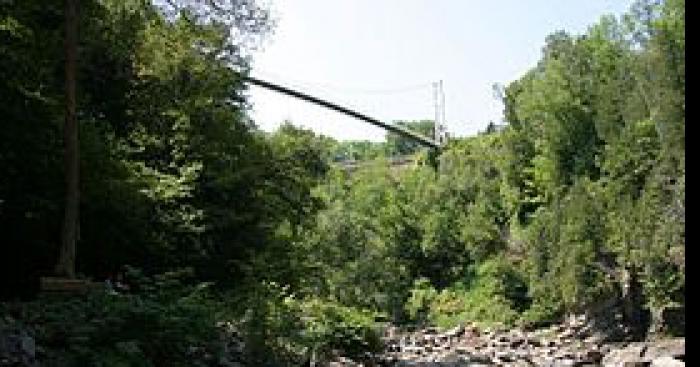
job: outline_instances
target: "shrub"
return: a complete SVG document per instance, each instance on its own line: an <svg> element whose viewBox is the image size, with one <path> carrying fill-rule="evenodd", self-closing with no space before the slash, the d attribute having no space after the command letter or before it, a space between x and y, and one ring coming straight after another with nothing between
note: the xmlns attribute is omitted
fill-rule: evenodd
<svg viewBox="0 0 700 367"><path fill-rule="evenodd" d="M94 366L188 366L197 360L214 359L221 350L215 321L216 317L217 303L207 290L206 285L184 285L188 272L167 274L153 278L141 277L137 287L140 291L133 293L112 294L100 289L86 295L55 298L42 298L19 306L18 317L19 321L34 332L35 341L45 350L43 358L47 366L85 365Z"/></svg>
<svg viewBox="0 0 700 367"><path fill-rule="evenodd" d="M525 283L520 274L502 257L496 257L485 261L476 268L474 280L467 286L458 282L443 290L437 292L426 279L417 280L405 307L408 314L416 321L422 321L445 328L466 322L475 322L485 324L513 324L517 319L520 311L529 306Z"/></svg>
<svg viewBox="0 0 700 367"><path fill-rule="evenodd" d="M318 299L307 299L299 303L300 310L304 321L304 328L303 332L304 338L316 353L322 356L334 350L339 351L345 356L353 358L361 357L367 352L371 353L380 351L382 347L379 326L375 320L383 315L369 311L341 305L335 302Z"/></svg>
<svg viewBox="0 0 700 367"><path fill-rule="evenodd" d="M319 298L298 298L285 287L272 283L262 283L255 286L243 295L228 300L237 302L244 316L241 321L250 364L258 366L291 366L302 365L312 358L320 361L327 360L334 351L347 357L354 358L363 357L366 352L376 352L381 350L380 325L376 320L386 316L371 311L342 305L338 302Z"/></svg>
<svg viewBox="0 0 700 367"><path fill-rule="evenodd" d="M410 296L407 300L404 308L411 321L422 323L426 322L431 305L435 300L438 294L438 293L427 278L420 278L415 281L410 293Z"/></svg>
<svg viewBox="0 0 700 367"><path fill-rule="evenodd" d="M561 320L564 314L564 307L562 299L556 296L556 291L551 289L554 286L550 283L531 288L532 296L534 300L530 307L522 313L519 322L522 326L531 327L537 327L550 325Z"/></svg>

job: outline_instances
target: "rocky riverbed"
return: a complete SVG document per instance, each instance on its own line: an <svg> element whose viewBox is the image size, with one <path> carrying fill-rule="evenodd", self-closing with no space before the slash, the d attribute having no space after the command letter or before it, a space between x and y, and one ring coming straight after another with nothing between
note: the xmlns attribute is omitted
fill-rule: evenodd
<svg viewBox="0 0 700 367"><path fill-rule="evenodd" d="M637 367L645 366L668 367L685 366L685 338L672 338L641 342L608 342L602 333L596 331L582 318L573 318L566 323L548 328L534 331L527 331L516 329L480 329L472 325L461 326L445 331L429 328L413 331L402 331L394 327L387 328L384 337L386 348L383 353L364 362L357 362L339 357L329 365L334 367L345 366L394 366L398 367L419 366L450 367L473 366L537 366L568 367L572 366Z"/></svg>
<svg viewBox="0 0 700 367"><path fill-rule="evenodd" d="M367 355L363 361L356 361L337 355L330 363L317 363L315 367L426 367L533 366L556 367L592 366L603 367L676 367L685 366L685 338L667 338L637 342L610 341L610 331L594 327L582 317L575 317L562 324L536 330L529 330L498 328L479 328L471 324L463 325L447 330L439 330L431 327L412 330L405 330L392 326L386 327L383 335L384 351L377 355ZM42 352L28 332L10 323L0 328L0 366L39 366ZM232 367L242 367L245 346L241 335L232 323L222 323L222 337L226 342L224 357L216 362L204 357L195 347L192 352L192 360L209 360L209 365Z"/></svg>

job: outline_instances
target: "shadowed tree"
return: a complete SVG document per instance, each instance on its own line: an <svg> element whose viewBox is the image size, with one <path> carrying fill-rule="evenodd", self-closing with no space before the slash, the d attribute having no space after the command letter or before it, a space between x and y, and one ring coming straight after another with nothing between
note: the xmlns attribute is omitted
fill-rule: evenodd
<svg viewBox="0 0 700 367"><path fill-rule="evenodd" d="M79 152L78 139L78 129L76 115L76 77L78 6L78 0L65 0L65 39L64 43L65 65L65 121L64 126L65 166L65 182L66 186L64 216L62 235L62 243L58 262L55 269L57 274L71 278L75 276L76 243L79 236Z"/></svg>

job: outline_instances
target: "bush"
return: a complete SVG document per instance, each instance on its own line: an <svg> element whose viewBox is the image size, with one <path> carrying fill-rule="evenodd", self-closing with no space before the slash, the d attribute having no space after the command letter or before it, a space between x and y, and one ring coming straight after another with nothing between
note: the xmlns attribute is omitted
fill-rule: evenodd
<svg viewBox="0 0 700 367"><path fill-rule="evenodd" d="M14 312L20 322L33 332L35 341L45 352L42 358L47 366L73 366L77 365L94 366L192 366L192 361L214 359L221 351L217 329L215 324L217 303L209 294L205 285L185 285L186 272L168 274L152 278L140 277L140 283L136 285L139 291L135 293L113 294L99 289L86 295L57 298L43 298L19 305Z"/></svg>
<svg viewBox="0 0 700 367"><path fill-rule="evenodd" d="M407 300L404 308L411 321L422 323L426 322L430 311L431 306L437 297L438 293L427 278L420 278L415 281L410 293L410 297Z"/></svg>
<svg viewBox="0 0 700 367"><path fill-rule="evenodd" d="M295 366L304 364L313 358L321 361L329 359L332 353L336 352L351 358L361 358L367 352L379 352L382 348L380 337L380 325L376 320L386 316L359 308L344 306L337 302L319 298L309 298L299 299L286 288L273 282L254 285L244 293L227 300L236 303L240 313L244 315L241 321L248 354L248 362L257 366Z"/></svg>
<svg viewBox="0 0 700 367"><path fill-rule="evenodd" d="M475 278L468 286L458 282L449 287L438 292L424 279L416 281L410 297L406 303L405 308L414 321L425 322L444 328L452 327L465 322L475 322L485 324L513 324L518 318L519 312L529 306L529 300L527 296L527 288L520 274L502 257L497 257L485 261L476 269Z"/></svg>
<svg viewBox="0 0 700 367"><path fill-rule="evenodd" d="M240 287L237 294L227 296L226 300L235 314L242 315L239 320L246 347L246 359L250 364L258 366L275 366L300 365L307 356L310 349L301 332L303 326L300 312L297 302L286 287L281 286L273 282L252 283L244 287Z"/></svg>
<svg viewBox="0 0 700 367"><path fill-rule="evenodd" d="M382 348L379 325L375 320L384 316L373 312L351 307L347 307L334 302L317 299L310 299L299 302L299 306L304 322L303 337L317 354L323 356L335 350L350 358L362 357L366 353L379 352Z"/></svg>
<svg viewBox="0 0 700 367"><path fill-rule="evenodd" d="M546 326L557 322L561 320L564 314L564 307L563 302L560 298L556 296L556 291L550 288L554 287L550 284L545 284L531 289L534 301L530 307L522 313L519 322L522 326L531 327L535 327Z"/></svg>

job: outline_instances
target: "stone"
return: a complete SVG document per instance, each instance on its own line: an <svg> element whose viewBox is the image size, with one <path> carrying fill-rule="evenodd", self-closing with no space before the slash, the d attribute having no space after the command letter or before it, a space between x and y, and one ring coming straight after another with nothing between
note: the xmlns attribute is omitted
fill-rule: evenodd
<svg viewBox="0 0 700 367"><path fill-rule="evenodd" d="M451 338L463 335L465 330L465 328L461 325L459 325L452 329L451 329L444 333L444 336Z"/></svg>
<svg viewBox="0 0 700 367"><path fill-rule="evenodd" d="M467 326L461 326L438 333L433 329L396 333L385 340L385 353L379 357L380 366L400 366L451 367L482 365L572 367L591 366L613 366L617 367L634 366L652 366L652 361L662 367L673 367L684 365L684 338L674 338L648 342L626 343L612 343L602 340L594 334L594 338L589 337L588 324L573 327L564 325L553 326L552 330L560 330L557 334L546 334L546 328L527 332L519 329L505 330L495 330L479 335L477 329L472 330ZM582 324L581 320L575 320L573 324ZM568 339L560 334L571 334Z"/></svg>
<svg viewBox="0 0 700 367"><path fill-rule="evenodd" d="M541 358L536 360L536 365L540 366L541 367L554 367L556 362L553 358L549 357L544 357L546 358Z"/></svg>
<svg viewBox="0 0 700 367"><path fill-rule="evenodd" d="M602 361L603 367L619 367L624 366L624 363L629 362L636 362L640 361L643 354L646 349L645 343L633 343L625 347L618 349L613 349L603 357Z"/></svg>
<svg viewBox="0 0 700 367"><path fill-rule="evenodd" d="M466 354L470 353L471 350L472 349L465 346L456 346L454 349L455 352L461 354Z"/></svg>
<svg viewBox="0 0 700 367"><path fill-rule="evenodd" d="M627 361L623 362L622 367L646 367L650 366L651 362L650 361L636 360L634 361Z"/></svg>
<svg viewBox="0 0 700 367"><path fill-rule="evenodd" d="M453 353L450 353L440 357L438 361L441 362L453 363L460 362L464 360L463 357L457 354Z"/></svg>
<svg viewBox="0 0 700 367"><path fill-rule="evenodd" d="M574 334L574 330L571 329L571 328L567 328L559 334L559 339L566 339L571 338Z"/></svg>
<svg viewBox="0 0 700 367"><path fill-rule="evenodd" d="M555 367L574 367L575 365L575 361L572 359L558 359L557 361L556 359L552 365Z"/></svg>
<svg viewBox="0 0 700 367"><path fill-rule="evenodd" d="M485 355L479 354L475 354L469 358L469 362L472 363L477 363L488 364L492 363L492 362L491 358Z"/></svg>
<svg viewBox="0 0 700 367"><path fill-rule="evenodd" d="M504 362L513 362L514 360L513 356L510 351L497 351L494 353L495 357Z"/></svg>
<svg viewBox="0 0 700 367"><path fill-rule="evenodd" d="M596 364L600 363L605 355L600 351L598 350L589 350L585 353L585 357L586 362L590 362Z"/></svg>
<svg viewBox="0 0 700 367"><path fill-rule="evenodd" d="M684 362L669 356L660 356L662 357L655 358L651 363L651 367L684 367L685 363Z"/></svg>
<svg viewBox="0 0 700 367"><path fill-rule="evenodd" d="M23 330L20 337L20 345L23 353L31 358L35 358L36 354L36 345L34 339L25 332Z"/></svg>
<svg viewBox="0 0 700 367"><path fill-rule="evenodd" d="M405 346L402 351L405 353L415 353L417 354L421 352L422 350L422 348L415 346Z"/></svg>
<svg viewBox="0 0 700 367"><path fill-rule="evenodd" d="M644 357L652 360L658 357L667 356L678 358L683 358L685 355L685 338L675 338L671 339L666 339L650 342L644 354Z"/></svg>

